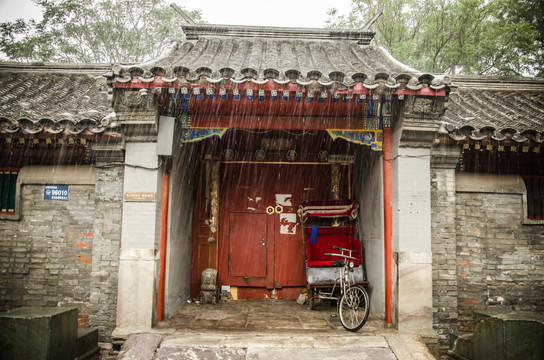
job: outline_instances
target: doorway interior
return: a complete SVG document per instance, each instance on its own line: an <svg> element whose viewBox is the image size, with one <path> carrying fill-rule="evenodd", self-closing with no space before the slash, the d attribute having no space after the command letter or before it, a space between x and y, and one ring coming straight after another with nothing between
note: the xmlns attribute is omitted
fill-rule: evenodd
<svg viewBox="0 0 544 360"><path fill-rule="evenodd" d="M303 241L297 211L305 200L352 199L352 169L355 145L341 140L333 141L325 131L281 131L229 130L222 139L215 138L200 142L195 177L195 196L193 216L193 238L191 276L191 298L198 298L200 290L200 275L205 268L218 269L219 285L229 285L233 294L239 299L260 299L273 298L296 299L306 285Z"/></svg>

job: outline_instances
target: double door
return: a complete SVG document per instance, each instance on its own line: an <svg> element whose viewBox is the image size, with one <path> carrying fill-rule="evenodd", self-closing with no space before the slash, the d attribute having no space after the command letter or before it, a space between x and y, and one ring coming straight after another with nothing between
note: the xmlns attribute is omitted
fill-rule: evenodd
<svg viewBox="0 0 544 360"><path fill-rule="evenodd" d="M219 283L243 288L280 289L302 287L306 284L304 251L300 223L296 213L300 204L307 199L320 199L326 198L330 189L330 167L326 165L272 164L224 163L221 167L219 254Z"/></svg>

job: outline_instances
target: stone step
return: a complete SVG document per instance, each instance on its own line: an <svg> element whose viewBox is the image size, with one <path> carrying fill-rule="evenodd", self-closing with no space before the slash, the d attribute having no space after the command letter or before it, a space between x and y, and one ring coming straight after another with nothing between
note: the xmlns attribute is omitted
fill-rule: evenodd
<svg viewBox="0 0 544 360"><path fill-rule="evenodd" d="M0 313L0 356L1 360L21 359L46 360L50 359L63 360L73 360L76 354L77 322L78 309L74 307L21 307Z"/></svg>
<svg viewBox="0 0 544 360"><path fill-rule="evenodd" d="M463 332L461 333L454 333L450 335L450 349L447 354L453 358L459 360L464 360L473 359L473 333Z"/></svg>
<svg viewBox="0 0 544 360"><path fill-rule="evenodd" d="M497 313L491 316L482 318L474 327L474 342L473 351L475 359L490 360L495 359L514 360L518 359L531 360L539 360L544 358L544 314L540 313L523 311L511 311L507 312Z"/></svg>
<svg viewBox="0 0 544 360"><path fill-rule="evenodd" d="M544 314L540 313L521 311L514 311L502 309L491 309L484 311L474 311L474 329L473 333L452 334L450 338L450 345L451 349L448 353L452 358L460 360L474 359L483 360L491 360L495 359L512 360L522 359L527 360L537 360L544 359Z"/></svg>
<svg viewBox="0 0 544 360"><path fill-rule="evenodd" d="M506 307L490 307L486 310L477 310L473 311L473 325L475 326L482 320L493 317L497 315L513 312L512 308Z"/></svg>
<svg viewBox="0 0 544 360"><path fill-rule="evenodd" d="M84 360L89 359L95 355L99 353L98 338L98 328L84 328L82 329L77 329L77 355L76 360Z"/></svg>

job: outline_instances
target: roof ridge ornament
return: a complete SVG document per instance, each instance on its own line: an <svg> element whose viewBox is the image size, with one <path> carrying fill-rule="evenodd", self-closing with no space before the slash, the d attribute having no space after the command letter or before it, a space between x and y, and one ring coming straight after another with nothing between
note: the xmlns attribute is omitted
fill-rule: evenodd
<svg viewBox="0 0 544 360"><path fill-rule="evenodd" d="M182 9L177 5L174 3L173 2L170 6L186 21L189 25L196 25L196 24L192 18Z"/></svg>
<svg viewBox="0 0 544 360"><path fill-rule="evenodd" d="M369 31L370 27L374 24L383 13L382 11L381 11L377 13L360 29L363 31Z"/></svg>

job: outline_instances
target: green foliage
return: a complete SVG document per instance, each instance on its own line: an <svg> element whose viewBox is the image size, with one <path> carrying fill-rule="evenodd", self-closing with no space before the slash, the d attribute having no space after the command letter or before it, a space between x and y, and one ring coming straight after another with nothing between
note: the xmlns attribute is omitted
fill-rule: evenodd
<svg viewBox="0 0 544 360"><path fill-rule="evenodd" d="M328 26L335 28L361 28L375 13L384 12L372 28L376 32L375 43L388 49L395 58L421 71L437 73L487 74L500 75L529 75L544 76L542 65L544 61L543 47L544 29L544 0L427 0L423 1L405 0L352 0L352 12L348 15L339 15L335 9L329 11Z"/></svg>
<svg viewBox="0 0 544 360"><path fill-rule="evenodd" d="M21 19L0 24L0 49L9 60L26 61L75 62L109 62L113 63L132 62L139 62L158 57L169 45L171 40L182 38L181 24L183 20L164 0L101 0L97 1L79 0L34 0L43 10L43 19L39 22L32 20L26 22ZM189 14L197 22L201 17L200 11L193 11Z"/></svg>

